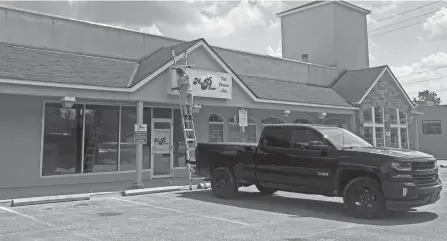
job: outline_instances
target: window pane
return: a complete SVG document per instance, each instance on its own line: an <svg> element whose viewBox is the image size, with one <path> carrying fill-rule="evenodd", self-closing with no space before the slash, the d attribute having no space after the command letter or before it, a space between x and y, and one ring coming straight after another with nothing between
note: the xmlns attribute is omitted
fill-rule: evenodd
<svg viewBox="0 0 447 241"><path fill-rule="evenodd" d="M365 141L366 141L372 145L374 144L373 141L373 128L371 127L364 127L364 137Z"/></svg>
<svg viewBox="0 0 447 241"><path fill-rule="evenodd" d="M402 128L400 129L401 133L401 145L403 149L407 149L409 148L408 146L409 142L408 144L408 139L407 128Z"/></svg>
<svg viewBox="0 0 447 241"><path fill-rule="evenodd" d="M152 146L151 139L151 127L152 129L151 122L151 108L147 107L144 107L143 112L143 123L147 125L147 131L148 129L147 136L147 140L148 140L146 145L143 145L143 169L150 169L151 167L151 150Z"/></svg>
<svg viewBox="0 0 447 241"><path fill-rule="evenodd" d="M209 123L209 129L208 131L209 135L208 139L209 143L222 143L223 141L223 123Z"/></svg>
<svg viewBox="0 0 447 241"><path fill-rule="evenodd" d="M265 130L263 138L263 145L270 147L290 148L291 146L291 139L292 135L289 129L283 128L275 128L269 127Z"/></svg>
<svg viewBox="0 0 447 241"><path fill-rule="evenodd" d="M131 170L136 170L136 146L134 143L134 125L137 121L136 107L121 107L121 123L120 158L120 171Z"/></svg>
<svg viewBox="0 0 447 241"><path fill-rule="evenodd" d="M209 122L222 122L223 124L223 119L220 115L214 114L212 114L209 118Z"/></svg>
<svg viewBox="0 0 447 241"><path fill-rule="evenodd" d="M376 134L376 147L383 147L385 146L384 133L384 128L382 127L377 127L375 128Z"/></svg>
<svg viewBox="0 0 447 241"><path fill-rule="evenodd" d="M119 106L86 105L85 130L85 147L84 172L87 173L110 172L117 171L118 143Z"/></svg>
<svg viewBox="0 0 447 241"><path fill-rule="evenodd" d="M248 143L257 143L258 141L256 135L256 127L258 126L251 124L246 127L247 138L246 141Z"/></svg>
<svg viewBox="0 0 447 241"><path fill-rule="evenodd" d="M400 110L399 109L399 114L400 124L404 125L407 124L407 117L406 113Z"/></svg>
<svg viewBox="0 0 447 241"><path fill-rule="evenodd" d="M43 149L42 172L42 176L72 174L82 172L82 133L83 120L82 115L83 109L83 105L75 104L72 109L63 109L60 103L47 103L45 106L45 115Z"/></svg>
<svg viewBox="0 0 447 241"><path fill-rule="evenodd" d="M377 124L383 124L383 107L379 106L377 106L375 107L374 108L375 113L374 111L375 122Z"/></svg>
<svg viewBox="0 0 447 241"><path fill-rule="evenodd" d="M171 117L171 110L172 112L171 108L154 108L153 111L153 117L156 118L166 118L170 119Z"/></svg>
<svg viewBox="0 0 447 241"><path fill-rule="evenodd" d="M390 129L391 135L391 147L398 148L399 148L399 139L398 139L399 137L398 128L392 128Z"/></svg>
<svg viewBox="0 0 447 241"><path fill-rule="evenodd" d="M280 124L285 123L285 121L279 118L275 117L269 117L267 118L262 120L261 123L264 124Z"/></svg>
<svg viewBox="0 0 447 241"><path fill-rule="evenodd" d="M441 121L429 120L425 121L422 121L422 124L423 134L442 134L442 130Z"/></svg>
<svg viewBox="0 0 447 241"><path fill-rule="evenodd" d="M363 111L364 123L370 123L374 122L372 120L372 109L368 109Z"/></svg>
<svg viewBox="0 0 447 241"><path fill-rule="evenodd" d="M397 109L393 107L389 107L388 109L389 113L389 118L390 124L398 124L397 115Z"/></svg>
<svg viewBox="0 0 447 241"><path fill-rule="evenodd" d="M237 124L229 124L229 128L228 139L229 142L240 142L240 135L241 129L239 125Z"/></svg>
<svg viewBox="0 0 447 241"><path fill-rule="evenodd" d="M174 155L173 166L176 167L185 167L186 165L186 147L184 138L184 134L182 124L180 110L178 109L174 109L174 116L173 123L174 127L173 138L173 152L174 150L173 157ZM190 152L192 156L193 154L194 156L194 152Z"/></svg>

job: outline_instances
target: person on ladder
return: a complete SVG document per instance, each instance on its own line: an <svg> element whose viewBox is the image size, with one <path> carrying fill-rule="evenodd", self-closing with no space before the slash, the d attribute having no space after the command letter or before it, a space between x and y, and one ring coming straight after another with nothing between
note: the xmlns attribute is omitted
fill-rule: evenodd
<svg viewBox="0 0 447 241"><path fill-rule="evenodd" d="M177 87L171 89L173 90L177 90L180 92L179 97L180 103L183 109L184 118L187 119L191 120L192 118L193 95L191 82L187 73L184 69L180 68L176 68L177 80Z"/></svg>

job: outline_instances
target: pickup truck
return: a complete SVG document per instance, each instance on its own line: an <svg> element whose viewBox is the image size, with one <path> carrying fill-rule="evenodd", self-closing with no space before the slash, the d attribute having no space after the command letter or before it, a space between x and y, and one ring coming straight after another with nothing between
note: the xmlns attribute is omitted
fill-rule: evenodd
<svg viewBox="0 0 447 241"><path fill-rule="evenodd" d="M386 214L388 210L403 211L437 202L440 198L442 183L438 175L437 161L432 155L412 150L375 147L353 133L343 128L319 125L297 124L273 124L264 127L258 144L220 143L198 143L195 152L196 175L210 180L213 195L219 198L231 198L237 196L238 188L254 185L262 194L271 195L278 191L282 191L338 197L342 197L345 205L356 218L378 218Z"/></svg>

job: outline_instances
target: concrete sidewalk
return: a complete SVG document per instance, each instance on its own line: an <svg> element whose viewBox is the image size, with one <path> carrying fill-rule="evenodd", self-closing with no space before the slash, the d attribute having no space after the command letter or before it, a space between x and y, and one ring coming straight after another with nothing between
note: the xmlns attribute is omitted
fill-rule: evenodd
<svg viewBox="0 0 447 241"><path fill-rule="evenodd" d="M109 192L118 193L132 188L133 181L126 181L124 182L98 183L81 184L67 185L49 186L33 187L0 189L0 201L20 198L37 197L50 196L74 194L94 193ZM189 178L158 178L160 179L144 180L144 188L148 188L172 186L184 186L189 184Z"/></svg>

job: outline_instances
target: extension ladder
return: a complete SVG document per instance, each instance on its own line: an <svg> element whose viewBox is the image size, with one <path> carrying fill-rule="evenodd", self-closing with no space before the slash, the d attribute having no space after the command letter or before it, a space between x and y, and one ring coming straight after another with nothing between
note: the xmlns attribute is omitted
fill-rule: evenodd
<svg viewBox="0 0 447 241"><path fill-rule="evenodd" d="M184 135L185 145L186 151L185 149L187 167L189 174L189 189L192 190L192 182L195 180L201 180L203 185L206 190L207 187L204 178L200 178L196 177L195 173L192 172L196 172L195 148L197 147L197 142L194 123L192 116L191 115L191 119L187 118L186 120L183 110L183 105L180 105L180 111L182 122L182 126Z"/></svg>

